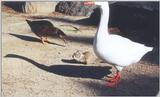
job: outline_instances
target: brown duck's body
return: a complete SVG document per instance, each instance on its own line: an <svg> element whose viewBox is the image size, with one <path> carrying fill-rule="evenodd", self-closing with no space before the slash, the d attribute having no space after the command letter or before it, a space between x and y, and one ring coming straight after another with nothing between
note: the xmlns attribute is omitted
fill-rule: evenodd
<svg viewBox="0 0 160 97"><path fill-rule="evenodd" d="M45 42L49 42L47 39L48 36L55 37L53 36L58 36L60 38L66 43L65 37L66 39L66 34L61 30L57 28L50 22L46 20L37 20L39 21L35 20L37 21L26 20L30 27L33 33L34 33L39 37L40 37L43 44L45 44Z"/></svg>

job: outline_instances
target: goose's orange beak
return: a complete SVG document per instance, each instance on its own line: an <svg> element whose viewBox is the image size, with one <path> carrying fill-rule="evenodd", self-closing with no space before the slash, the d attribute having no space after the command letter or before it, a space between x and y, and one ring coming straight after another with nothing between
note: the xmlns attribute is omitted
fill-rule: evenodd
<svg viewBox="0 0 160 97"><path fill-rule="evenodd" d="M84 2L84 5L88 6L91 5L95 5L95 2L89 1L88 2Z"/></svg>

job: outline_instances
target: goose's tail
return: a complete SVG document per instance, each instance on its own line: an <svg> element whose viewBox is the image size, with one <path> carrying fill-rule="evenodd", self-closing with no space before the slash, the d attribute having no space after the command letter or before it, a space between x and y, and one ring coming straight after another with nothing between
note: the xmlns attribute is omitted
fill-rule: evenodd
<svg viewBox="0 0 160 97"><path fill-rule="evenodd" d="M147 47L146 50L146 52L149 52L153 50L153 47Z"/></svg>
<svg viewBox="0 0 160 97"><path fill-rule="evenodd" d="M151 51L153 50L153 47L148 47L148 50Z"/></svg>

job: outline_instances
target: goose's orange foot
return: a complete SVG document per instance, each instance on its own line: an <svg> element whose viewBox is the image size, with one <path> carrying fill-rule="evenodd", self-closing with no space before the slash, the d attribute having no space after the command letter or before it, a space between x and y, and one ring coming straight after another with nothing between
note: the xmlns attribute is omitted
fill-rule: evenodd
<svg viewBox="0 0 160 97"><path fill-rule="evenodd" d="M109 80L108 81L106 84L107 87L109 87L113 88L117 86L119 82L121 77L120 72L117 72L116 76L113 78Z"/></svg>

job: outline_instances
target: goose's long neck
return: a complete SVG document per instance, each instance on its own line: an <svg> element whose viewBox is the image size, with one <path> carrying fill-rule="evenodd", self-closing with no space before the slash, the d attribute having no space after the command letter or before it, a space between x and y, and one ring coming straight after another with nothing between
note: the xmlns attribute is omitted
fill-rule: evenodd
<svg viewBox="0 0 160 97"><path fill-rule="evenodd" d="M109 36L108 29L109 15L109 4L104 5L106 6L101 6L101 17L99 25L99 27L96 34L95 41L103 40L103 39L108 37Z"/></svg>

